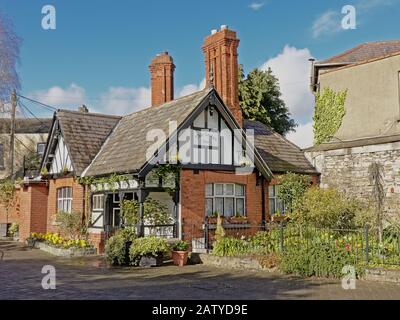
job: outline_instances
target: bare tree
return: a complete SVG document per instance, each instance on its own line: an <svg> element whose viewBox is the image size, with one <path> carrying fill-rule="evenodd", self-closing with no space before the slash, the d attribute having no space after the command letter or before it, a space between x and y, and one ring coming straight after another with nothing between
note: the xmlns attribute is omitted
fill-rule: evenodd
<svg viewBox="0 0 400 320"><path fill-rule="evenodd" d="M19 58L21 41L15 32L12 22L2 14L0 12L0 101L3 112L7 111L6 105L9 102L12 91L20 89L20 83L16 68Z"/></svg>

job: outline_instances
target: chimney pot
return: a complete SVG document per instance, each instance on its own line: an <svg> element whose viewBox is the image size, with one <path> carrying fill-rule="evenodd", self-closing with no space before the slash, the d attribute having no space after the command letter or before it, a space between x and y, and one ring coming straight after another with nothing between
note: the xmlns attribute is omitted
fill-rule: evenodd
<svg viewBox="0 0 400 320"><path fill-rule="evenodd" d="M221 25L221 30L225 30L229 28L228 27L227 25Z"/></svg>
<svg viewBox="0 0 400 320"><path fill-rule="evenodd" d="M212 30L211 31L212 36L213 35L217 33L217 31L218 30L214 29Z"/></svg>

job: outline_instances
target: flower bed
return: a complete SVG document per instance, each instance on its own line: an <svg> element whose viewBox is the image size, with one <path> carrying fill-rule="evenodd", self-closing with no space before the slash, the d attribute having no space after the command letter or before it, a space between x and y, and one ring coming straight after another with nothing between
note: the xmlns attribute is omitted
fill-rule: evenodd
<svg viewBox="0 0 400 320"><path fill-rule="evenodd" d="M34 246L34 247L49 253L56 256L70 257L74 257L92 255L96 254L96 250L88 241L81 239L68 239L62 238L59 234L49 233L45 234L37 233L32 233L30 238L26 239L29 246Z"/></svg>

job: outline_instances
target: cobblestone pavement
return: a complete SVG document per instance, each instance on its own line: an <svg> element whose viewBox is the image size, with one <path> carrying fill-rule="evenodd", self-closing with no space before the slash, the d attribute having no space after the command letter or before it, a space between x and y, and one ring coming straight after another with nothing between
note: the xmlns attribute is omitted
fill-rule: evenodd
<svg viewBox="0 0 400 320"><path fill-rule="evenodd" d="M111 268L107 267L102 257L80 258L69 259L53 257L37 249L32 250L14 242L0 241L0 260L4 251L4 256L0 263L0 299L93 299L97 300L108 299L155 299L172 300L176 299L205 300L221 299L225 300L296 299L366 299L370 300L381 299L400 299L400 285L374 282L358 281L356 290L343 290L339 280L304 279L258 271L230 271L200 265L188 266L181 268L170 266L150 269L136 268ZM57 290L44 290L41 286L42 277L41 270L44 265L52 265L56 268Z"/></svg>

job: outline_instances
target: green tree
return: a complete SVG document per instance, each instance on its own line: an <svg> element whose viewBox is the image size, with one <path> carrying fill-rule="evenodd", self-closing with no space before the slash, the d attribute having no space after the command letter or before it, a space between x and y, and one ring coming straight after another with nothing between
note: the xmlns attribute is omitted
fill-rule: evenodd
<svg viewBox="0 0 400 320"><path fill-rule="evenodd" d="M290 114L284 102L281 97L279 82L270 68L266 71L262 71L256 68L245 77L242 65L239 70L239 98L241 107L243 111L244 118L250 120L257 120L271 127L277 132L281 134L286 134L291 131L297 126L294 120L290 118Z"/></svg>
<svg viewBox="0 0 400 320"><path fill-rule="evenodd" d="M279 182L278 197L285 205L288 212L292 212L299 209L302 200L304 195L307 190L311 185L311 180L310 176L306 175L302 175L289 172L283 176L279 177Z"/></svg>
<svg viewBox="0 0 400 320"><path fill-rule="evenodd" d="M6 212L6 223L8 223L8 219L10 211L12 208L14 204L15 196L15 184L10 180L3 180L5 181L0 181L0 203L4 208Z"/></svg>

